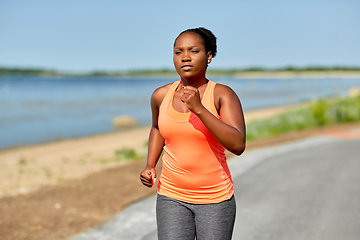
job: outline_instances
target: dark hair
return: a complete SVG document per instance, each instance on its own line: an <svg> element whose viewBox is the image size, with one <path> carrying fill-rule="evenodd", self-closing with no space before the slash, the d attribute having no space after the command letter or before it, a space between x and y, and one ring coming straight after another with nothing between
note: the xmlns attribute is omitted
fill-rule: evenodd
<svg viewBox="0 0 360 240"><path fill-rule="evenodd" d="M212 53L212 57L215 57L217 53L217 49L216 38L214 34L209 30L205 28L201 27L197 28L195 28L184 30L186 31L181 32L175 40L174 45L175 45L176 40L184 33L190 32L198 34L203 40L206 52L210 52L209 51Z"/></svg>

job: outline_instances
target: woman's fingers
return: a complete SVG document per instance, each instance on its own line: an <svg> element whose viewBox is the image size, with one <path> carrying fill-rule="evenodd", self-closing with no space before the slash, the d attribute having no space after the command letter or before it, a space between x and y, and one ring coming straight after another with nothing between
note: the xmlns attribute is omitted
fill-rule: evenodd
<svg viewBox="0 0 360 240"><path fill-rule="evenodd" d="M190 111L194 112L201 107L201 103L200 96L198 89L195 88L190 86L187 86L183 88L183 93L181 97L180 98L181 101L186 104L186 105Z"/></svg>
<svg viewBox="0 0 360 240"><path fill-rule="evenodd" d="M183 93L181 97L181 101L185 102L183 103L188 103L190 100L195 99L196 99L197 96L196 95L198 94L198 90L197 89L190 86L187 86L183 88Z"/></svg>
<svg viewBox="0 0 360 240"><path fill-rule="evenodd" d="M148 186L146 187L151 187L152 185L152 179L151 178L147 178L143 176L141 176L140 179L143 185Z"/></svg>
<svg viewBox="0 0 360 240"><path fill-rule="evenodd" d="M155 170L147 169L142 172L141 171L140 177L140 181L141 179L142 184L148 187L152 187L156 179L156 174Z"/></svg>

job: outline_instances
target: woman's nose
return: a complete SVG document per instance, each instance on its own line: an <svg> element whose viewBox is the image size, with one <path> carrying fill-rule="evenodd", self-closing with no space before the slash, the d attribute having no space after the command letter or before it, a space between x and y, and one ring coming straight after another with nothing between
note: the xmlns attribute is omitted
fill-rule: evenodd
<svg viewBox="0 0 360 240"><path fill-rule="evenodd" d="M185 51L182 57L182 62L187 62L191 60L191 59L188 53L186 52Z"/></svg>

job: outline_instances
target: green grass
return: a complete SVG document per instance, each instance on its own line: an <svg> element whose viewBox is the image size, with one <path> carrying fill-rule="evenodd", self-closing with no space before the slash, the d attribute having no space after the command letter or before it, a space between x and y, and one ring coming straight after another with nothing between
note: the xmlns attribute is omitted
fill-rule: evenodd
<svg viewBox="0 0 360 240"><path fill-rule="evenodd" d="M349 97L337 99L325 100L319 100L311 103L306 107L291 111L289 111L267 119L250 122L247 126L247 140L253 140L261 138L265 138L282 134L288 132L314 128L339 123L347 123L360 121L360 96L355 97Z"/></svg>
<svg viewBox="0 0 360 240"><path fill-rule="evenodd" d="M124 149L117 150L115 153L116 157L115 161L120 161L135 160L140 159L144 157L143 155L139 154L133 149L127 148L122 148Z"/></svg>
<svg viewBox="0 0 360 240"><path fill-rule="evenodd" d="M21 158L18 163L21 165L25 166L26 164L27 166L27 160L23 158Z"/></svg>
<svg viewBox="0 0 360 240"><path fill-rule="evenodd" d="M49 179L52 178L53 174L51 170L47 167L44 167L42 168L44 172L48 179L49 177Z"/></svg>

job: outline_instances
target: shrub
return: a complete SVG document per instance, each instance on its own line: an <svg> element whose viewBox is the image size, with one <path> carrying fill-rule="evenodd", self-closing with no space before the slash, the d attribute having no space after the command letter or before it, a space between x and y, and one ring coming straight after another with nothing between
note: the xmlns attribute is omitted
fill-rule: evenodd
<svg viewBox="0 0 360 240"><path fill-rule="evenodd" d="M360 96L355 97L349 97L333 100L334 99L323 100L319 100L311 103L309 106L295 110L285 112L276 116L267 119L250 122L247 126L247 140L251 140L279 135L280 134L291 131L296 131L338 123L346 123L360 121Z"/></svg>

